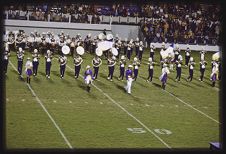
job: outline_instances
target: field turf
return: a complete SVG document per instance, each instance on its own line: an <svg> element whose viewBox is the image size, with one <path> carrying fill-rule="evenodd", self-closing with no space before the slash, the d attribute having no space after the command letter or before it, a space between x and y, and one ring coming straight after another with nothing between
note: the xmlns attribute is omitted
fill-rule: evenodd
<svg viewBox="0 0 226 154"><path fill-rule="evenodd" d="M167 86L165 91L161 89L161 84L159 77L161 72L159 62L159 52L155 51L155 60L158 64L154 66L154 77L152 82L146 82L148 70L147 62L149 53L146 49L144 54L137 81L133 82L132 87L132 94L128 95L124 89L126 81L120 81L117 79L119 75L119 67L118 62L115 69L113 82L107 80L108 70L105 59L104 59L99 71L98 81L94 81L90 93L87 92L82 76L84 72L86 65L91 65L92 55L86 53L82 56L84 60L80 74L80 78L74 79L74 68L72 56L67 56L69 57L64 79L60 79L58 62L56 59L52 60L51 79L45 78L45 66L43 54L41 57L37 77L32 77L30 86L26 84L26 78L24 72L25 67L23 65L23 74L24 80L20 79L16 70L17 66L17 61L15 52L11 51L10 61L6 78L6 144L8 149L33 148L31 149L48 148L167 148L209 148L209 142L219 142L220 138L219 97L219 83L217 82L216 87L211 87L211 81L209 80L211 72L211 52L206 54L206 59L208 63L205 74L204 82L199 82L199 52L191 52L196 64L194 72L194 78L192 82L187 82L188 69L183 66L181 82L175 82L176 73L175 68L169 75ZM31 57L30 53L25 52L24 65L28 56ZM184 52L182 54L184 60ZM55 59L59 56L55 55Z"/></svg>

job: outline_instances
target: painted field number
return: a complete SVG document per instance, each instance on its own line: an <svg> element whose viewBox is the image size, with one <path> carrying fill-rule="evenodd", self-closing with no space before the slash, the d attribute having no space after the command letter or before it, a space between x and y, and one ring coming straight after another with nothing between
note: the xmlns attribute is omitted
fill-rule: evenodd
<svg viewBox="0 0 226 154"><path fill-rule="evenodd" d="M169 130L165 129L154 129L155 132L159 134L162 134L169 135L173 133Z"/></svg>
<svg viewBox="0 0 226 154"><path fill-rule="evenodd" d="M132 132L133 133L146 133L146 131L142 128L127 128L127 130Z"/></svg>

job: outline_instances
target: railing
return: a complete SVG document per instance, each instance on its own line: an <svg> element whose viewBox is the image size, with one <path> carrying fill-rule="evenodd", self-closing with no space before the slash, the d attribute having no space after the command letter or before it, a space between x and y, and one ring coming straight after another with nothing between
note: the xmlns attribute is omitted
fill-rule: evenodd
<svg viewBox="0 0 226 154"><path fill-rule="evenodd" d="M26 15L20 15L17 13L17 15L14 11L15 14L10 14L9 11L5 11L4 13L5 19L10 19L31 20L44 21L49 22L53 21L56 22L56 21L61 22L67 22L71 23L72 22L77 23L75 22L81 23L85 23L85 22L90 24L94 23L92 22L93 18L93 15L88 15L88 21L81 22L77 21L78 17L78 14L72 14L74 15L68 14L55 15L58 19L59 20L54 19L52 15L51 17L51 14L46 15L46 17L44 17L44 20L40 20L34 19L34 16L30 15L33 13L31 12L27 12ZM116 16L109 16L101 15L100 17L99 15L100 24L137 24L135 25L139 24L140 20L144 19L145 18L136 17L132 17L126 16L128 17ZM20 11L16 11L18 12ZM13 16L15 17L12 17Z"/></svg>

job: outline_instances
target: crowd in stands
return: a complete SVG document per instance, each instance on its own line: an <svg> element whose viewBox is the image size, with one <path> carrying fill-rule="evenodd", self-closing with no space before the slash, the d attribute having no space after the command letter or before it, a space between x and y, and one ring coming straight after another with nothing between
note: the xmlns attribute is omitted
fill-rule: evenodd
<svg viewBox="0 0 226 154"><path fill-rule="evenodd" d="M139 23L142 33L148 42L171 42L195 44L207 44L214 45L218 44L219 37L221 30L220 18L221 14L220 6L215 4L203 4L195 3L189 4L155 3L134 5L112 4L106 5L88 4L90 5L77 3L75 4L54 4L14 6L9 6L4 9L8 12L7 19L14 19L28 20L49 21L66 22L83 23L90 23L97 24L101 23L101 15L129 17L138 17L143 19Z"/></svg>

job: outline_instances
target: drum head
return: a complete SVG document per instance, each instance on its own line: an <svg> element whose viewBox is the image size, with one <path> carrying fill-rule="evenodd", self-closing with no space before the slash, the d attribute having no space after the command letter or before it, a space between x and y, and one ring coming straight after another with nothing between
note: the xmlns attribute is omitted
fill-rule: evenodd
<svg viewBox="0 0 226 154"><path fill-rule="evenodd" d="M97 56L102 56L103 52L100 48L96 48L96 51L95 52Z"/></svg>
<svg viewBox="0 0 226 154"><path fill-rule="evenodd" d="M117 49L113 47L111 50L113 55L116 56L118 55L118 50Z"/></svg>
<svg viewBox="0 0 226 154"><path fill-rule="evenodd" d="M66 45L65 44L62 48L62 53L66 55L70 53L70 48Z"/></svg>
<svg viewBox="0 0 226 154"><path fill-rule="evenodd" d="M113 35L111 34L107 34L107 40L112 40L113 39Z"/></svg>
<svg viewBox="0 0 226 154"><path fill-rule="evenodd" d="M76 51L79 55L83 55L84 53L84 48L82 46L78 46L76 49Z"/></svg>

